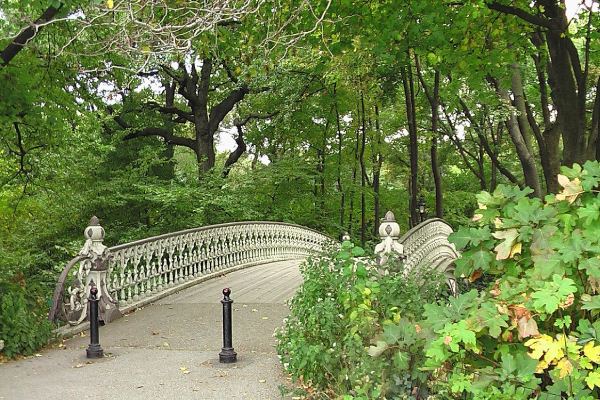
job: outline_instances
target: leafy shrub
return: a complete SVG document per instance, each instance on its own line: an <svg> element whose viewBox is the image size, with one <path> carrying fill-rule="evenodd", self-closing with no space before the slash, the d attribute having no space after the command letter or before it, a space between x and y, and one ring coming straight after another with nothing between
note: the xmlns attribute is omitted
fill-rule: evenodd
<svg viewBox="0 0 600 400"><path fill-rule="evenodd" d="M4 342L4 346L1 352L10 358L18 354L29 355L48 343L52 333L52 327L47 318L47 306L43 297L39 296L35 287L27 287L22 278L16 282L6 283L0 282L0 341Z"/></svg>
<svg viewBox="0 0 600 400"><path fill-rule="evenodd" d="M597 188L600 181L600 164L588 161L583 167L563 168L558 180L563 188L562 193L547 196L544 201L528 197L530 190L501 186L493 193L482 192L477 196L479 208L474 217L477 227L463 227L450 238L462 252L462 257L457 263L456 273L475 281L484 276L492 277L492 283L481 292L473 291L460 295L450 306L440 303L425 306L423 327L434 333L425 348L426 366L438 378L434 385L451 398L496 399L554 399L558 398L595 399L600 398L600 322L597 317L600 306L600 202Z"/></svg>
<svg viewBox="0 0 600 400"><path fill-rule="evenodd" d="M600 197L600 163L588 161L583 167L563 168L558 180L564 190L543 200L528 197L532 190L500 186L492 193L482 192L477 197L479 207L473 219L474 226L461 228L449 238L463 254L456 264L456 274L472 283L483 281L481 285L454 298L435 298L436 286L427 291L415 290L423 279L405 279L402 273L389 277L379 277L361 261L351 257L363 252L347 244L336 256L312 261L304 267L305 283L292 302L291 315L280 337L279 348L284 364L293 375L313 387L349 398L474 399L504 400L565 398L587 400L600 398Z"/></svg>
<svg viewBox="0 0 600 400"><path fill-rule="evenodd" d="M399 273L382 277L376 268L370 267L374 260L363 258L364 250L348 242L344 242L340 251L325 257L308 260L301 269L305 281L291 302L291 313L282 331L278 333L279 342L278 350L285 368L296 378L318 391L352 395L358 398L377 398L410 391L428 377L417 369L422 361L424 340L417 337L418 326L410 321L421 315L424 302L435 300L436 296L445 291L443 281L418 275ZM391 342L389 347L381 341Z"/></svg>

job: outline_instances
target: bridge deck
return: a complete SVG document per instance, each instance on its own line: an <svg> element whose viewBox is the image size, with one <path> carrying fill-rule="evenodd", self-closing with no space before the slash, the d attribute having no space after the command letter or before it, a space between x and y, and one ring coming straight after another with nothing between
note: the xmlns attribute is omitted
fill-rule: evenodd
<svg viewBox="0 0 600 400"><path fill-rule="evenodd" d="M280 399L279 385L286 383L274 348L275 342L273 333L288 313L285 301L292 296L301 281L297 261L266 264L234 272L219 278L207 281L161 300L126 316L100 329L100 342L108 356L100 360L85 359L85 349L89 342L89 337L76 337L65 341L63 347L54 346L33 357L0 365L0 399L30 399L34 398L55 399L149 399ZM230 286L234 302L233 341L239 360L236 364L225 365L218 362L218 353L222 345L221 328L221 289Z"/></svg>

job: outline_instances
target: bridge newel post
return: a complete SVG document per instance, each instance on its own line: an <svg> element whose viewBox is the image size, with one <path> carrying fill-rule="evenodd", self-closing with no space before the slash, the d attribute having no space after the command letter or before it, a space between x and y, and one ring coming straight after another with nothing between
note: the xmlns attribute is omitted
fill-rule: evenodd
<svg viewBox="0 0 600 400"><path fill-rule="evenodd" d="M102 358L104 354L99 342L99 318L98 305L99 301L97 298L98 290L92 280L91 284L92 286L90 290L90 297L88 301L89 307L90 335L90 343L86 351L87 358Z"/></svg>
<svg viewBox="0 0 600 400"><path fill-rule="evenodd" d="M405 257L403 245L398 240L400 236L400 228L392 211L388 211L385 215L379 228L379 232L381 240L381 243L377 244L373 252L377 255L379 265L385 264L391 255L395 253L398 257L403 258Z"/></svg>
<svg viewBox="0 0 600 400"><path fill-rule="evenodd" d="M222 363L233 363L237 361L237 354L234 350L232 343L232 306L233 300L230 299L231 290L229 288L225 288L222 292L224 296L223 300L221 300L223 307L223 346L221 351L219 354L219 361Z"/></svg>

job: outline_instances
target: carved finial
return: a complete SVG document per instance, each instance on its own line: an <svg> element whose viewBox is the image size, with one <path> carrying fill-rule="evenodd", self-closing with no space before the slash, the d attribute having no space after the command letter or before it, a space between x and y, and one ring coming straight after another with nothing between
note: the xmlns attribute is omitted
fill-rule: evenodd
<svg viewBox="0 0 600 400"><path fill-rule="evenodd" d="M97 241L102 241L105 235L104 229L100 225L100 221L98 217L94 216L90 220L88 226L84 232L85 238Z"/></svg>
<svg viewBox="0 0 600 400"><path fill-rule="evenodd" d="M395 253L401 257L403 254L403 246L398 241L400 233L400 228L392 211L388 211L383 219L379 228L379 232L382 242L376 245L374 252L379 258L380 265L384 265L391 253Z"/></svg>
<svg viewBox="0 0 600 400"><path fill-rule="evenodd" d="M391 210L386 213L382 222L396 222L394 213Z"/></svg>

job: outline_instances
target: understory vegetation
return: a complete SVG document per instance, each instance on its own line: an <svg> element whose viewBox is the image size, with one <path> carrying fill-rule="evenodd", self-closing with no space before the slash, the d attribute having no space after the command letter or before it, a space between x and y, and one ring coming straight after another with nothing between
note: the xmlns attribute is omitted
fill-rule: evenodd
<svg viewBox="0 0 600 400"><path fill-rule="evenodd" d="M455 277L473 283L483 280L485 285L451 296L445 293L434 271L403 271L397 261L386 267L393 273L382 276L373 258L364 256L364 250L345 241L337 253L307 262L303 270L305 282L291 303L291 314L279 336L279 352L285 367L305 388L311 398L371 399L376 398L435 399L597 399L600 395L600 207L600 163L588 161L583 167L563 168L558 177L562 190L543 199L529 197L531 190L502 185L493 192L482 192L477 195L479 206L471 225L462 227L449 238L463 254L456 262Z"/></svg>

